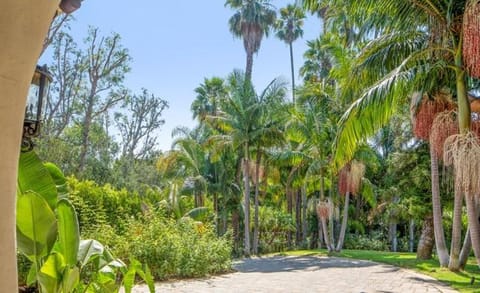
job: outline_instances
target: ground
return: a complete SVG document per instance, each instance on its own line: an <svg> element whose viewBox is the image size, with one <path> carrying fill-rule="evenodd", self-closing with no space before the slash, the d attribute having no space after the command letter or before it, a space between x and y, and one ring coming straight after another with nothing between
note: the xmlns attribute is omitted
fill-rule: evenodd
<svg viewBox="0 0 480 293"><path fill-rule="evenodd" d="M307 256L276 256L272 257L246 259L235 262L234 267L237 272L229 274L210 278L159 283L156 286L156 292L264 292L270 293L279 292L401 292L457 292L446 285L430 277L407 270L388 265L366 261L333 257ZM135 293L149 292L145 286L138 286L134 288Z"/></svg>

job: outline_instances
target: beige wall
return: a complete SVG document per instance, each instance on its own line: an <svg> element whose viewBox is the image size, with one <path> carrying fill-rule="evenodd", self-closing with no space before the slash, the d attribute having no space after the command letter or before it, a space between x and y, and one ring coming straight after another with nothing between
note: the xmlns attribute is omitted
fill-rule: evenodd
<svg viewBox="0 0 480 293"><path fill-rule="evenodd" d="M58 5L59 0L0 0L0 7L0 126L0 259L0 292L18 292L17 285L15 235L15 201L17 168L23 120L23 116L27 93L31 78L50 22Z"/></svg>

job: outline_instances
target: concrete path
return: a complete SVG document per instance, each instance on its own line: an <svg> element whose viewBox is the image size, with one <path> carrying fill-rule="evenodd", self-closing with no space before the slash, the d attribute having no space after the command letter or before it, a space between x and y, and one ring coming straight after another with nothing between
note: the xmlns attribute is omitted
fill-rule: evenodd
<svg viewBox="0 0 480 293"><path fill-rule="evenodd" d="M235 263L234 267L237 272L230 274L203 279L186 280L161 283L157 284L156 292L216 292L220 293L227 292L266 292L270 293L279 292L353 292L357 293L364 292L397 292L401 293L418 292L457 292L446 285L437 281L433 278L410 271L387 265L367 261L329 257L306 256L292 257L284 257L277 256L273 257L246 259ZM149 292L145 286L137 286L133 291L138 293Z"/></svg>

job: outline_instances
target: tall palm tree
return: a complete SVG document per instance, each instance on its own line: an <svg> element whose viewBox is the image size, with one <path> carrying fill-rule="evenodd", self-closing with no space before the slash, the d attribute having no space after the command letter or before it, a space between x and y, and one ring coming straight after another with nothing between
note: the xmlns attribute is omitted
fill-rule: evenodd
<svg viewBox="0 0 480 293"><path fill-rule="evenodd" d="M251 82L253 62L253 54L258 52L264 35L268 36L270 30L274 24L276 19L276 13L269 0L226 0L225 5L237 11L229 20L229 27L232 34L236 37L243 39L244 46L246 53L246 59L245 80Z"/></svg>
<svg viewBox="0 0 480 293"><path fill-rule="evenodd" d="M363 15L364 21L370 25L371 31L381 35L366 46L357 60L357 64L352 72L356 76L364 74L360 80L370 80L369 86L344 114L341 120L341 129L336 142L337 146L336 165L339 166L352 157L358 143L374 133L394 115L397 106L405 102L407 97L414 91L431 92L441 86L451 87L456 94L458 107L458 121L461 134L465 135L469 131L471 115L467 95L466 79L462 58L462 44L463 40L461 27L466 1L454 1L449 4L439 1L382 0L374 3L364 0L353 3L351 11L356 16ZM479 228L474 207L472 190L465 190L466 194L469 223ZM480 229L471 229L472 242L477 259L480 263ZM442 266L448 266L448 253L443 253L440 261ZM375 11L384 11L371 18L368 12L373 10L372 4L376 7ZM353 82L352 86L358 88L360 84ZM446 248L438 247L442 251L446 251ZM442 215L436 215L440 220Z"/></svg>
<svg viewBox="0 0 480 293"><path fill-rule="evenodd" d="M267 107L265 105L272 99L283 98L285 93L284 86L274 81L258 96L251 83L246 81L246 74L236 70L229 78L230 97L224 100L217 116L213 117L209 117L213 125L219 128L222 134L216 135L214 139L218 140L222 140L224 144L230 144L234 149L239 150L242 157L242 164L244 192L244 225L245 229L244 238L244 251L245 255L250 255L250 178L250 170L252 150L260 143L267 141L273 141L280 134L276 123L270 123L264 124L264 119Z"/></svg>
<svg viewBox="0 0 480 293"><path fill-rule="evenodd" d="M268 149L278 147L282 145L284 141L283 129L283 125L286 118L285 104L286 88L285 84L281 81L273 80L261 94L256 97L257 102L263 107L263 114L260 118L255 141L255 151L256 159L254 184L255 182L254 205L254 222L253 245L253 253L258 255L259 233L259 200L260 186L261 182L259 177L261 165L263 161L263 169L267 168L266 160L263 159L266 155Z"/></svg>
<svg viewBox="0 0 480 293"><path fill-rule="evenodd" d="M279 39L284 41L285 43L289 45L290 57L291 72L292 86L292 99L295 104L295 75L293 53L293 42L299 38L303 36L303 32L302 28L305 17L305 13L298 7L294 5L289 4L284 8L280 9L280 17L277 21L275 25L277 30L276 35Z"/></svg>

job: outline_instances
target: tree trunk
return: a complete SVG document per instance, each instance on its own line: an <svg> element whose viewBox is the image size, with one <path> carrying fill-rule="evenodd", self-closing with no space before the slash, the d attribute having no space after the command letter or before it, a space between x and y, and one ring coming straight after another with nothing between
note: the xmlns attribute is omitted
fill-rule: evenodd
<svg viewBox="0 0 480 293"><path fill-rule="evenodd" d="M397 234L397 222L395 221L393 222L391 222L389 226L389 230L391 245L391 251L393 252L397 252L398 243Z"/></svg>
<svg viewBox="0 0 480 293"><path fill-rule="evenodd" d="M419 241L417 249L417 260L426 260L432 258L432 254L434 242L434 236L433 219L431 215L428 215L424 220L422 228L422 232Z"/></svg>
<svg viewBox="0 0 480 293"><path fill-rule="evenodd" d="M347 226L348 214L348 209L350 196L350 192L346 192L344 200L345 200L341 228L336 249L337 252L340 252L343 247L345 236Z"/></svg>
<svg viewBox="0 0 480 293"><path fill-rule="evenodd" d="M478 265L480 266L480 226L478 218L477 208L474 196L469 194L465 194L465 199L466 203L468 220L470 233L471 243Z"/></svg>
<svg viewBox="0 0 480 293"><path fill-rule="evenodd" d="M5 0L0 2L0 36L3 41L3 45L0 49L0 87L1 91L0 104L0 136L2 140L0 151L2 155L2 168L0 168L0 194L1 202L0 225L0 258L2 262L0 269L0 274L2 281L2 292L18 292L16 259L15 220L15 205L17 186L17 175L20 146L27 94L38 58L51 21L59 2L48 0L31 1L19 0Z"/></svg>
<svg viewBox="0 0 480 293"><path fill-rule="evenodd" d="M439 184L438 164L438 160L433 148L430 144L431 172L432 196L433 220L435 239L436 250L438 255L439 261L441 267L448 267L449 257L444 234L442 218L441 204Z"/></svg>
<svg viewBox="0 0 480 293"><path fill-rule="evenodd" d="M291 183L292 185L293 176L297 168L292 166L292 170L291 170L287 179L286 186L287 206L287 213L291 216L293 216L293 193ZM290 230L287 233L287 244L288 248L292 248L292 242L293 234Z"/></svg>
<svg viewBox="0 0 480 293"><path fill-rule="evenodd" d="M240 254L240 232L240 227L239 214L237 209L232 212L232 226L234 242L234 253L236 254Z"/></svg>
<svg viewBox="0 0 480 293"><path fill-rule="evenodd" d="M317 230L316 234L318 234L317 241L317 248L320 249L322 248L322 244L324 241L322 224L320 220L321 219L317 219Z"/></svg>
<svg viewBox="0 0 480 293"><path fill-rule="evenodd" d="M253 62L253 52L249 51L247 51L246 54L247 54L246 59L246 64L245 77L245 81L247 81L251 83L252 76Z"/></svg>
<svg viewBox="0 0 480 293"><path fill-rule="evenodd" d="M295 192L295 208L296 228L296 246L298 247L301 245L302 241L301 237L302 235L302 219L301 214L302 216L301 209L301 192L298 188Z"/></svg>
<svg viewBox="0 0 480 293"><path fill-rule="evenodd" d="M454 202L453 216L452 225L452 235L450 253L450 258L448 268L452 271L458 271L460 268L460 263L459 258L461 246L462 226L462 217L463 195L460 187L457 183L455 187Z"/></svg>
<svg viewBox="0 0 480 293"><path fill-rule="evenodd" d="M334 235L335 225L333 209L335 208L333 200L334 194L334 189L333 184L332 184L329 191L329 198L328 200L330 205L331 211L329 214L329 229L328 231L330 244L333 250L335 247L335 240ZM334 182L334 177L332 173L331 178L330 177L331 182ZM321 183L321 193L323 189L323 177Z"/></svg>
<svg viewBox="0 0 480 293"><path fill-rule="evenodd" d="M218 211L218 196L216 192L213 195L213 205L215 220L215 230L217 234L217 236L219 236L221 235L220 231L220 227L219 222L220 221Z"/></svg>
<svg viewBox="0 0 480 293"><path fill-rule="evenodd" d="M294 65L293 50L293 46L291 41L289 44L290 57L291 69L292 88L292 99L294 105L295 103L295 76Z"/></svg>
<svg viewBox="0 0 480 293"><path fill-rule="evenodd" d="M333 252L334 248L328 236L328 229L326 221L326 219L324 218L318 220L321 222L323 232L323 236L328 252Z"/></svg>
<svg viewBox="0 0 480 293"><path fill-rule="evenodd" d="M409 252L414 252L414 248L415 232L415 221L412 217L409 222Z"/></svg>
<svg viewBox="0 0 480 293"><path fill-rule="evenodd" d="M253 252L256 256L258 254L259 232L259 197L260 175L259 177L261 158L261 153L257 153L256 167L255 174L255 188L254 209L254 224L253 245Z"/></svg>
<svg viewBox="0 0 480 293"><path fill-rule="evenodd" d="M304 244L305 247L306 245L307 235L308 231L307 222L307 196L306 187L305 185L302 189L301 193L302 195L302 241Z"/></svg>
<svg viewBox="0 0 480 293"><path fill-rule="evenodd" d="M244 208L245 212L244 223L244 255L249 257L250 253L250 193L249 170L249 149L248 144L245 146L244 155Z"/></svg>
<svg viewBox="0 0 480 293"><path fill-rule="evenodd" d="M88 148L90 141L90 130L93 117L93 111L94 101L93 101L95 93L96 84L93 82L91 92L88 98L87 103L88 103L82 127L82 142L79 160L78 170L78 175L82 178L85 171Z"/></svg>
<svg viewBox="0 0 480 293"><path fill-rule="evenodd" d="M459 264L460 269L464 269L467 263L471 250L472 246L471 245L471 241L469 228L467 228L464 241L462 248L460 252L459 260L460 266Z"/></svg>

